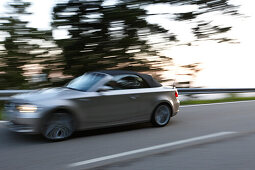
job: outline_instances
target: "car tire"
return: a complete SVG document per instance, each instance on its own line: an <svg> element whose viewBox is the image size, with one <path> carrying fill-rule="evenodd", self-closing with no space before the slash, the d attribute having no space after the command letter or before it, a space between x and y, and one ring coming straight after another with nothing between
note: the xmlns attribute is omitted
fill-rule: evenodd
<svg viewBox="0 0 255 170"><path fill-rule="evenodd" d="M162 127L166 125L167 125L170 120L172 113L172 111L170 107L166 104L161 104L157 106L154 111L152 115L151 122L154 126L158 127Z"/></svg>
<svg viewBox="0 0 255 170"><path fill-rule="evenodd" d="M54 141L61 141L66 139L70 137L72 134L74 130L73 120L71 115L67 113L53 113L48 117L44 123L43 127L42 134L47 140Z"/></svg>

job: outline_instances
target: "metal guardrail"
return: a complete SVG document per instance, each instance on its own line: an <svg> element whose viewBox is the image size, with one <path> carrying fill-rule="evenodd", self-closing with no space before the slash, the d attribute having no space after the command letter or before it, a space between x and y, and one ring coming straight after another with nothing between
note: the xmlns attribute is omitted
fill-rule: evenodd
<svg viewBox="0 0 255 170"><path fill-rule="evenodd" d="M255 88L177 88L180 95L197 94L209 94L226 93L244 93L255 92Z"/></svg>
<svg viewBox="0 0 255 170"><path fill-rule="evenodd" d="M226 93L244 93L255 92L255 88L177 88L180 95L184 95L201 94L209 94ZM23 93L27 93L32 91L34 90L0 90L0 101L3 100L7 100L13 95Z"/></svg>

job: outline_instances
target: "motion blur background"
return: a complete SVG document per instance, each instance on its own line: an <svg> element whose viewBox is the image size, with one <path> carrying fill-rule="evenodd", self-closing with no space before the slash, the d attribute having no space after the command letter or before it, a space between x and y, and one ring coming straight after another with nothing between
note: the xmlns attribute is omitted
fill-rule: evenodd
<svg viewBox="0 0 255 170"><path fill-rule="evenodd" d="M175 80L178 87L255 87L255 82L253 78L254 62L254 53L253 42L255 26L255 12L253 8L255 4L254 0L138 0L56 0L45 0L41 1L23 0L0 0L0 89L29 89L62 85L74 77L89 71L108 69L118 69L133 70L151 74L166 85L171 85Z"/></svg>

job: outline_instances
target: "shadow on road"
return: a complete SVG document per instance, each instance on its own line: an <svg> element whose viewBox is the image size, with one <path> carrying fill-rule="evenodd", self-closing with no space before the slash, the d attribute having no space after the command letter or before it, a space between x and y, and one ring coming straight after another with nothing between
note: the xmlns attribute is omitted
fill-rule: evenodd
<svg viewBox="0 0 255 170"><path fill-rule="evenodd" d="M72 138L76 138L92 136L107 134L123 132L128 131L143 129L147 128L151 128L153 126L149 123L138 123L140 124L135 124L127 125L117 126L105 128L91 130L87 130L75 132Z"/></svg>
<svg viewBox="0 0 255 170"><path fill-rule="evenodd" d="M124 132L137 130L144 129L152 128L156 128L158 127L153 127L151 123L147 122L148 123L140 123L136 124L124 125L117 126L105 128L91 130L87 130L75 132L72 138L76 138L92 136L101 135L107 134L118 133ZM169 124L166 126L172 126L178 122L174 120L171 120Z"/></svg>
<svg viewBox="0 0 255 170"><path fill-rule="evenodd" d="M48 141L41 136L43 135L37 134L26 134L10 132L5 128L0 127L0 137L1 135L0 142L0 147L1 149L1 144L7 144L7 142L9 146L12 145L16 145L14 146L21 145L42 144L49 143L53 143L50 141ZM69 140L81 138L86 137L101 135L116 133L126 132L131 131L145 129L152 128L156 128L151 125L151 123L137 123L139 124L134 124L117 126L105 128L91 130L87 130L75 132ZM167 126L172 126L178 122L171 120L170 124Z"/></svg>

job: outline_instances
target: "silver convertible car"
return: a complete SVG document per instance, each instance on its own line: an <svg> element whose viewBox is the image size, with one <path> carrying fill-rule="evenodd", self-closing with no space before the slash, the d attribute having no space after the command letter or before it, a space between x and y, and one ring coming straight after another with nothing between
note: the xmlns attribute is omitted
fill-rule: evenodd
<svg viewBox="0 0 255 170"><path fill-rule="evenodd" d="M54 141L66 139L71 136L74 131L91 129L141 122L151 122L154 126L161 127L167 125L171 117L177 114L180 103L178 99L178 93L176 89L171 87L164 87L149 75L128 71L111 70L113 71L107 71L89 72L73 80L63 87L48 89L37 90L30 93L26 93L13 96L12 99L7 102L5 106L4 116L7 121L7 125L10 130L17 132L40 133L46 138Z"/></svg>

